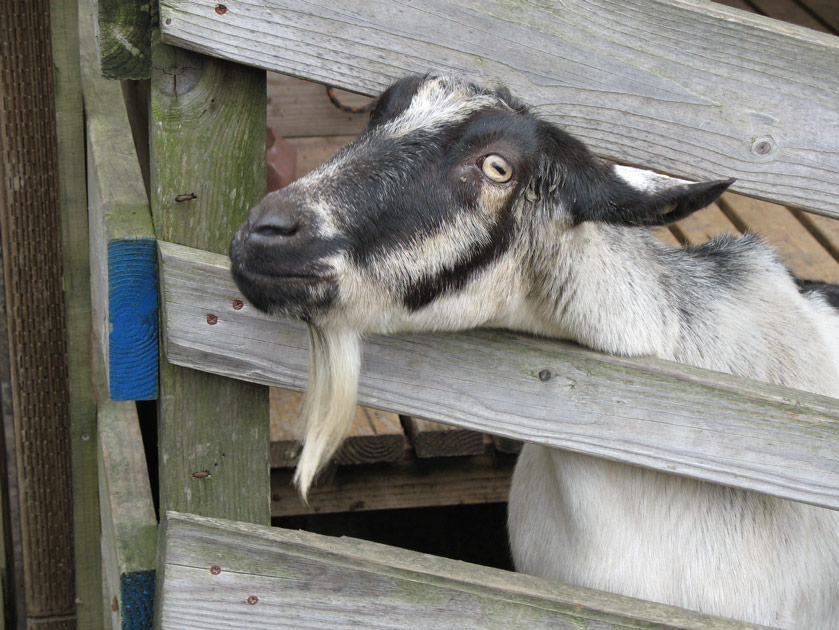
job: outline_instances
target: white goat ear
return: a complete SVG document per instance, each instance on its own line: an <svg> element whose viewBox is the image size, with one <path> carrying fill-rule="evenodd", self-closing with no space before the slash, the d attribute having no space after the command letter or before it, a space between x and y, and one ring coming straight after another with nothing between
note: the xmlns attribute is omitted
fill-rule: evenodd
<svg viewBox="0 0 839 630"><path fill-rule="evenodd" d="M675 222L715 202L736 179L731 179L694 183L645 170L624 166L614 166L613 171L620 183L619 189L613 191L612 198L615 214L607 219L615 222L636 225L658 226ZM632 190L632 195L620 190L625 184Z"/></svg>

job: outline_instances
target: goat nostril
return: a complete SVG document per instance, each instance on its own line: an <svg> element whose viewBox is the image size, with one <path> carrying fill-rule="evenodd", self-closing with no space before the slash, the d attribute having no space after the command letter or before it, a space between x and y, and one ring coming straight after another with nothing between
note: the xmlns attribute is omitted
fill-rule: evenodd
<svg viewBox="0 0 839 630"><path fill-rule="evenodd" d="M252 231L258 235L270 238L293 236L299 230L299 224L292 217L285 215L277 215L273 216L267 216L262 219L253 226Z"/></svg>

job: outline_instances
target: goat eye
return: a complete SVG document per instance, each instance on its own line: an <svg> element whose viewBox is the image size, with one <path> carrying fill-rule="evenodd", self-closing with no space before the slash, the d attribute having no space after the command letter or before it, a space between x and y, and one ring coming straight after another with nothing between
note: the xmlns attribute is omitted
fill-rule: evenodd
<svg viewBox="0 0 839 630"><path fill-rule="evenodd" d="M492 181L498 183L503 183L507 182L512 178L513 172L512 166L502 157L496 154L492 154L485 157L482 162L481 168L485 176Z"/></svg>

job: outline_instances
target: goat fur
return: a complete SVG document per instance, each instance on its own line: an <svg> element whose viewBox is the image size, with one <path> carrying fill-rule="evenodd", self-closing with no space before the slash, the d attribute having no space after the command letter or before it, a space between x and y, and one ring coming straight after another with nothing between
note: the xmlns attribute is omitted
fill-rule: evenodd
<svg viewBox="0 0 839 630"><path fill-rule="evenodd" d="M498 327L577 341L599 351L628 356L649 355L839 398L839 317L818 286L800 289L771 248L754 236L717 238L701 246L676 248L658 242L647 228L681 218L713 201L732 181L695 184L604 162L592 156L581 142L538 117L503 90L488 90L450 78L408 77L381 95L367 131L330 161L286 189L268 195L238 231L231 246L234 276L251 303L268 312L304 319L312 330L312 371L306 406L307 434L296 479L303 496L350 427L363 334ZM823 509L534 445L526 445L515 470L509 506L509 529L516 568L527 573L747 621L787 628L839 628L839 513ZM502 156L515 175L509 182L489 181L480 170L487 156Z"/></svg>

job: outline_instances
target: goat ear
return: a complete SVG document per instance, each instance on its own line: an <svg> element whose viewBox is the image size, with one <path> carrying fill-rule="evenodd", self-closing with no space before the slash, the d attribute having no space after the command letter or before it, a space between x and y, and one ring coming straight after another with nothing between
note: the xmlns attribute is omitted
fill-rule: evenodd
<svg viewBox="0 0 839 630"><path fill-rule="evenodd" d="M622 166L614 166L612 171L616 178L609 185L611 192L607 215L600 219L612 222L633 225L656 226L664 225L680 220L716 201L736 179L731 179L697 183L693 183L643 170Z"/></svg>

